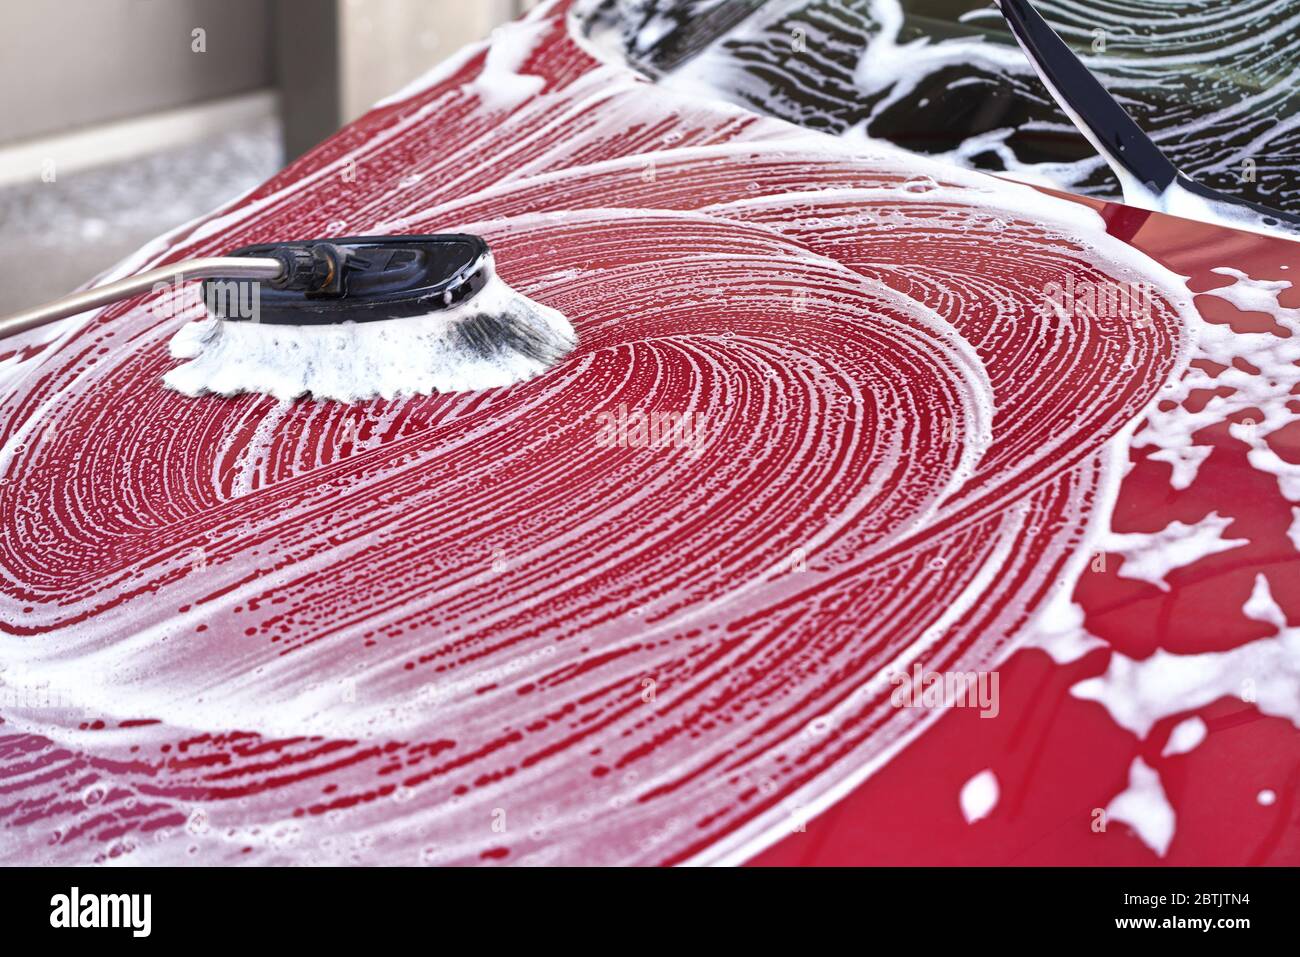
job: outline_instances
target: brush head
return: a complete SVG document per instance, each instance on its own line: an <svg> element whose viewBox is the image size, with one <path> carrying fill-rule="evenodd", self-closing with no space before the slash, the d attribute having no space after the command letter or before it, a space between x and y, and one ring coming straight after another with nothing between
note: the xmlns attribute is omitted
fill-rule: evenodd
<svg viewBox="0 0 1300 957"><path fill-rule="evenodd" d="M467 234L358 237L253 245L234 251L231 256L279 260L282 273L275 279L260 284L245 280L209 279L204 282L204 300L214 318L288 325L311 325L376 321L427 314L462 303L478 293L492 274L490 249L481 237ZM256 309L249 309L249 301L255 299Z"/></svg>
<svg viewBox="0 0 1300 957"><path fill-rule="evenodd" d="M210 317L182 326L169 343L172 357L190 360L164 374L164 385L189 395L263 393L287 400L304 396L350 402L410 395L474 391L516 384L555 366L577 345L575 330L560 312L535 302L507 285L495 272L492 256L477 237L450 236L339 240L315 244L280 244L284 247L322 247L334 266L314 266L295 249L299 262L272 288L226 284L207 290ZM454 248L420 249L417 243L441 240ZM269 247L250 247L240 254L266 256ZM330 291L321 291L321 280L332 284Z"/></svg>

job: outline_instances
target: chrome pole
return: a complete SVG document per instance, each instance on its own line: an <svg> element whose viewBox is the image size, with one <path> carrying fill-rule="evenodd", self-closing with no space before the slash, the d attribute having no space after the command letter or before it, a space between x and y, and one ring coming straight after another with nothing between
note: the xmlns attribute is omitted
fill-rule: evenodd
<svg viewBox="0 0 1300 957"><path fill-rule="evenodd" d="M206 257L176 263L70 295L38 307L0 318L0 337L16 334L53 321L101 307L151 291L159 283L208 278L273 280L283 275L284 266L279 260L268 258L236 257Z"/></svg>

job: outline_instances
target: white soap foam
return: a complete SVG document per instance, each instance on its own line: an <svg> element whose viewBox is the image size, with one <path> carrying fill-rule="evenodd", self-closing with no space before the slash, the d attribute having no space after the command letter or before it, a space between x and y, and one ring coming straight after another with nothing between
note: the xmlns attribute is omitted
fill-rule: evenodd
<svg viewBox="0 0 1300 957"><path fill-rule="evenodd" d="M1057 664L1066 664L1076 661L1095 649L1107 647L1106 642L1088 632L1085 627L1085 617L1082 607L1071 599L1069 589L1060 588L1052 597L1035 618L1031 626L1032 645L1048 653Z"/></svg>
<svg viewBox="0 0 1300 957"><path fill-rule="evenodd" d="M489 40L484 71L473 85L485 109L501 111L515 109L542 91L546 82L544 77L524 72L523 67L549 28L549 24L543 19L518 23L494 31Z"/></svg>
<svg viewBox="0 0 1300 957"><path fill-rule="evenodd" d="M1125 185L1124 198L1126 203L1184 218L1294 241L1300 240L1300 233L1265 221L1261 214L1248 207L1211 199L1189 191L1175 180L1158 195L1144 188Z"/></svg>
<svg viewBox="0 0 1300 957"><path fill-rule="evenodd" d="M1105 550L1122 554L1124 561L1117 574L1121 577L1148 582L1166 591L1170 590L1165 578L1171 571L1194 563L1207 556L1250 543L1247 539L1223 539L1222 533L1232 520L1212 512L1196 523L1190 524L1174 521L1161 531L1150 533L1111 533L1104 541Z"/></svg>
<svg viewBox="0 0 1300 957"><path fill-rule="evenodd" d="M985 769L976 774L963 785L959 798L963 816L969 825L990 815L999 800L1000 792L998 781L992 769Z"/></svg>
<svg viewBox="0 0 1300 957"><path fill-rule="evenodd" d="M1263 714L1286 718L1300 729L1300 628L1279 625L1276 636L1252 641L1226 651L1181 655L1160 649L1140 661L1115 652L1105 673L1072 686L1071 693L1082 699L1097 701L1106 707L1116 723L1144 739L1158 720L1202 707L1223 697L1235 697L1252 704ZM1250 618L1277 623L1285 621L1261 576L1243 610Z"/></svg>
<svg viewBox="0 0 1300 957"><path fill-rule="evenodd" d="M1159 774L1140 758L1135 758L1130 767L1128 787L1110 801L1106 809L1107 818L1125 823L1132 827L1140 839L1160 857L1164 857L1175 833L1176 816L1161 784Z"/></svg>
<svg viewBox="0 0 1300 957"><path fill-rule="evenodd" d="M1149 457L1172 464L1171 485L1177 489L1190 487L1212 447L1193 445L1194 434L1244 412L1252 421L1243 420L1230 426L1230 435L1248 446L1251 467L1275 476L1284 498L1300 503L1300 468L1284 461L1269 447L1268 437L1296 420L1290 407L1300 376L1300 308L1282 306L1279 297L1292 286L1292 281L1253 279L1235 268L1219 267L1211 271L1234 279L1233 284L1200 294L1223 299L1242 311L1268 314L1288 334L1235 332L1230 326L1199 321L1193 360L1206 360L1225 368L1215 376L1195 364L1162 398L1171 404L1164 410L1154 409L1132 443L1135 448L1156 448ZM1188 401L1195 392L1221 390L1192 411Z"/></svg>
<svg viewBox="0 0 1300 957"><path fill-rule="evenodd" d="M1167 462L1171 467L1170 485L1173 489L1181 491L1189 487L1194 480L1205 460L1213 450L1212 446L1194 446L1190 445L1161 449L1148 457L1153 460Z"/></svg>
<svg viewBox="0 0 1300 957"><path fill-rule="evenodd" d="M1205 740L1208 730L1204 721L1200 717L1194 716L1184 720L1174 727L1162 752L1162 757L1188 753Z"/></svg>
<svg viewBox="0 0 1300 957"><path fill-rule="evenodd" d="M1285 617L1272 595L1266 576L1261 573L1256 575L1251 594L1243 608L1243 613L1249 618L1271 624L1280 632L1286 628Z"/></svg>

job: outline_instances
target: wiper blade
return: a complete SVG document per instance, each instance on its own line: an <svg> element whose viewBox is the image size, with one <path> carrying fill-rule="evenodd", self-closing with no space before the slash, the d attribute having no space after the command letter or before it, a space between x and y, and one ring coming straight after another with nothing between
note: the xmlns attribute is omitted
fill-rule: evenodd
<svg viewBox="0 0 1300 957"><path fill-rule="evenodd" d="M1116 171L1122 183L1126 177L1157 194L1164 192L1177 178L1179 171L1050 26L1026 0L997 0L1011 31L1054 98L1083 134Z"/></svg>
<svg viewBox="0 0 1300 957"><path fill-rule="evenodd" d="M1248 210L1265 227L1279 227L1288 232L1300 228L1300 216L1254 203L1204 186L1181 173L1027 0L995 0L1016 39L1054 99L1112 168L1123 187L1125 203L1149 209L1158 208L1154 200L1174 189L1180 189L1211 205L1212 211L1235 222L1232 210Z"/></svg>
<svg viewBox="0 0 1300 957"><path fill-rule="evenodd" d="M650 75L657 76L670 72L704 51L711 45L764 6L767 0L720 0L722 1L702 15L688 17L645 50L637 65Z"/></svg>

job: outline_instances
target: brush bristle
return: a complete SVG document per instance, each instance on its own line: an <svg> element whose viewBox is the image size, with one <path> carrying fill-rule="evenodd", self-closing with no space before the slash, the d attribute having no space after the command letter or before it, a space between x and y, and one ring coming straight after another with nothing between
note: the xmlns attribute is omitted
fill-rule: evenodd
<svg viewBox="0 0 1300 957"><path fill-rule="evenodd" d="M305 396L351 402L408 395L477 391L516 384L552 368L575 348L578 336L562 313L528 299L494 276L473 299L454 308L421 316L312 326L300 326L206 319L191 322L176 333L169 346L172 357L192 360L165 373L164 384L188 395L262 393L288 400Z"/></svg>

